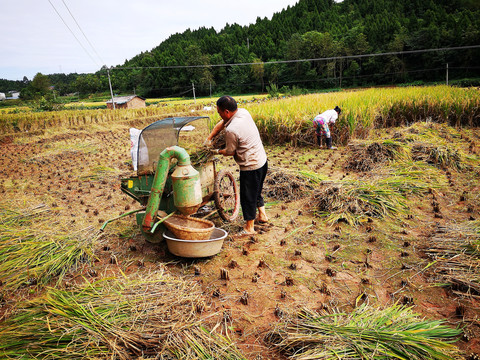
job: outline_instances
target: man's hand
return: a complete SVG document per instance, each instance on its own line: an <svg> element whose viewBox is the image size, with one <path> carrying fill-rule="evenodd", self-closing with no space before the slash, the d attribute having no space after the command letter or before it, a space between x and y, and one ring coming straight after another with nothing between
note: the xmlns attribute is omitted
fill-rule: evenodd
<svg viewBox="0 0 480 360"><path fill-rule="evenodd" d="M220 149L210 149L210 152L214 154L219 154Z"/></svg>

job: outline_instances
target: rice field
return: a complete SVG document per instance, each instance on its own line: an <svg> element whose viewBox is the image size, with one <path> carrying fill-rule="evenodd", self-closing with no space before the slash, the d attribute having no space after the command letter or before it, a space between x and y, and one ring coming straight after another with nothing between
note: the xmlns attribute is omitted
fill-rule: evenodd
<svg viewBox="0 0 480 360"><path fill-rule="evenodd" d="M477 345L480 312L479 207L480 146L478 90L441 87L370 89L275 99L252 97L238 102L252 113L267 144L269 170L264 189L269 224L256 226L258 235L247 237L238 235L243 219L224 224L214 212L208 218L230 233L219 255L204 259L181 259L170 254L166 245L146 242L132 215L109 225L102 234L97 230L107 220L140 207L119 190L119 178L132 176L129 127L143 128L158 118L170 116L206 115L215 123L219 118L215 111L203 111L204 104L173 103L136 110L66 110L55 113L5 113L0 119L0 323L0 358L23 359L93 358L98 359L282 359L349 358L456 359L480 352ZM315 115L338 104L343 110L333 135L338 151L328 151L313 145L311 120ZM181 140L189 140L191 155L206 134L182 133ZM218 159L218 169L228 168L238 176L232 159Z"/></svg>
<svg viewBox="0 0 480 360"><path fill-rule="evenodd" d="M266 141L272 144L284 143L303 144L313 144L314 140L312 136L311 123L314 117L325 110L332 109L337 105L343 110L333 130L333 136L339 144L345 144L351 139L365 139L373 129L398 126L408 126L418 121L429 121L437 123L446 123L452 126L480 126L480 91L474 88L468 89L443 86L427 87L386 88L336 92L324 94L312 94L277 100L262 104L251 103L246 106L255 118L260 131Z"/></svg>

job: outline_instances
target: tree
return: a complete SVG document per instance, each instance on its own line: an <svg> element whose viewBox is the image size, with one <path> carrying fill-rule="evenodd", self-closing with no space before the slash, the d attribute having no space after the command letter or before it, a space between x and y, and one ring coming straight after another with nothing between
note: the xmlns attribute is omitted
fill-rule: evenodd
<svg viewBox="0 0 480 360"><path fill-rule="evenodd" d="M37 73L31 82L21 91L20 98L26 100L38 99L46 95L50 90L50 81L47 76L40 73Z"/></svg>
<svg viewBox="0 0 480 360"><path fill-rule="evenodd" d="M86 75L79 75L76 79L74 85L77 91L83 94L87 94L94 93L98 92L102 90L101 85L101 83L99 79L96 75L92 74L88 74Z"/></svg>
<svg viewBox="0 0 480 360"><path fill-rule="evenodd" d="M34 93L41 95L44 95L48 93L50 85L50 81L48 77L47 76L40 73L37 73L33 79L31 83L31 87Z"/></svg>
<svg viewBox="0 0 480 360"><path fill-rule="evenodd" d="M444 68L447 61L451 66L451 74L460 74L460 69L455 72L453 68L464 68L461 76L479 77L480 73L477 64L480 50L472 49L387 57L383 56L359 58L353 56L362 54L447 47L478 44L480 24L480 6L478 0L346 0L342 1L326 0L299 0L297 4L273 15L271 20L259 17L254 24L243 26L237 24L227 25L217 33L215 29L201 28L174 34L150 51L143 52L126 61L121 67L142 68L138 70L115 69L112 73L112 83L117 90L124 92L141 89L144 94L159 94L168 95L185 93L194 81L197 89L208 88L210 84L218 84L217 91L232 90L252 90L261 80L280 85L298 83L312 87L321 80L324 86L336 86L344 74L354 78L361 85L410 80L416 77L423 80L438 80L444 77L443 71L434 70ZM75 91L72 86L74 82L86 91L95 91L94 79L87 78L76 81L77 76L86 76L74 74L73 78L69 77L48 76L55 89L62 92ZM22 96L39 96L45 86L29 87L30 83L25 77L23 83L0 83L0 87L6 91L14 89L22 91ZM211 64L251 63L256 61L265 62L263 73L260 65L231 67L221 66L207 67ZM95 74L101 79L98 89L108 89L104 68ZM207 65L203 67L155 69L156 66ZM301 60L297 62L279 64L268 64L274 60ZM409 78L402 76L391 78L385 72L410 74ZM333 60L307 62L302 59L326 58ZM340 60L334 58L344 55L353 57Z"/></svg>
<svg viewBox="0 0 480 360"><path fill-rule="evenodd" d="M210 65L210 61L209 56L202 53L201 48L197 45L192 44L187 48L186 52L187 54L186 65L195 66L199 66L197 67L189 68L186 72L189 76L188 83L192 82L199 85L204 91L209 88L211 84L214 84L214 78L211 69L208 65Z"/></svg>
<svg viewBox="0 0 480 360"><path fill-rule="evenodd" d="M304 58L312 59L333 57L337 55L337 44L329 33L322 33L315 31L310 31L303 35L303 39L302 54ZM322 74L335 76L334 72L335 68L335 61L325 61L317 61L312 65L318 75Z"/></svg>

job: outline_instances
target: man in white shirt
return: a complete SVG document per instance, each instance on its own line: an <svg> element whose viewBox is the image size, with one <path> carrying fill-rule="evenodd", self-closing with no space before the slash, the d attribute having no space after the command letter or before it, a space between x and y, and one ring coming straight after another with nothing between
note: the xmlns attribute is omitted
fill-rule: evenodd
<svg viewBox="0 0 480 360"><path fill-rule="evenodd" d="M320 146L321 143L320 141L323 134L326 138L326 144L328 149L336 149L336 147L332 146L332 140L330 131L329 124L335 124L335 122L338 118L338 116L341 112L341 110L337 105L334 109L328 110L316 116L313 120L313 125L315 128L316 133L317 141Z"/></svg>
<svg viewBox="0 0 480 360"><path fill-rule="evenodd" d="M226 148L218 150L218 153L224 156L233 156L240 168L240 201L245 222L244 231L248 234L255 234L254 224L255 220L261 223L269 222L265 211L264 200L261 194L268 167L267 156L262 143L258 129L253 119L250 114L246 109L238 108L235 100L229 96L223 96L217 100L217 111L221 118L207 138L207 142L210 142L221 130L225 129L225 136ZM255 215L258 208L258 217Z"/></svg>

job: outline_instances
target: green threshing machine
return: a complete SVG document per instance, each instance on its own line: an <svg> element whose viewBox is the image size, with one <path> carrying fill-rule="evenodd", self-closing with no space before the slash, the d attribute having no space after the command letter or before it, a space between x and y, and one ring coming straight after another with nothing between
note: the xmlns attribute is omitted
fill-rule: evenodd
<svg viewBox="0 0 480 360"><path fill-rule="evenodd" d="M179 146L179 137L182 130L188 129L191 134L189 139L201 144L206 135L199 134L201 128L208 129L208 125L196 127L187 124L200 121L208 122L209 117L173 117L160 120L153 123L141 130L138 139L138 147L136 161L137 175L121 179L121 190L141 204L141 208L123 214L104 223L102 230L111 221L136 213L136 220L147 240L151 242L158 242L162 240L162 234L165 229L162 222L177 211L184 215L192 215L209 202L213 200L220 217L226 221L233 221L238 215L240 206L239 199L239 190L235 179L231 172L224 170L217 171L216 166L217 159L213 158L195 167L191 165L190 157L186 150ZM163 217L159 216L159 210L170 215Z"/></svg>

